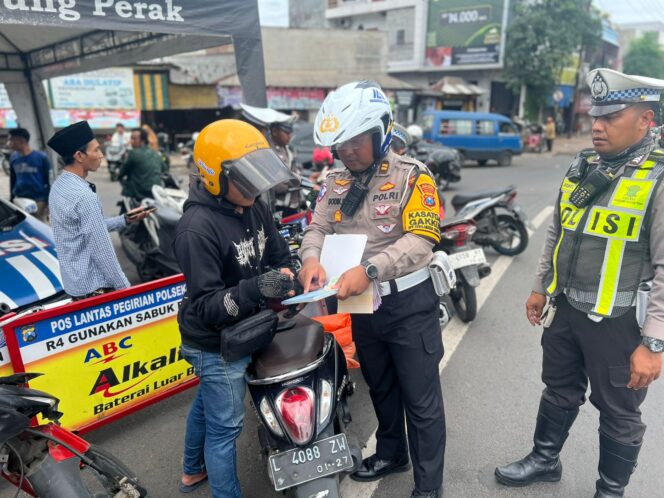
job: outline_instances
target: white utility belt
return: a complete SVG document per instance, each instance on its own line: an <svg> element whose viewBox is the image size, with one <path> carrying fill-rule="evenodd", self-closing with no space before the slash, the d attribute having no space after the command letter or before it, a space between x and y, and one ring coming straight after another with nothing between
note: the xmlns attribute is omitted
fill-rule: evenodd
<svg viewBox="0 0 664 498"><path fill-rule="evenodd" d="M401 292L413 287L425 281L430 278L430 269L426 266L421 269L396 279L392 280L396 286L397 292ZM392 290L390 285L390 281L379 283L380 293L381 296L387 296L391 294Z"/></svg>

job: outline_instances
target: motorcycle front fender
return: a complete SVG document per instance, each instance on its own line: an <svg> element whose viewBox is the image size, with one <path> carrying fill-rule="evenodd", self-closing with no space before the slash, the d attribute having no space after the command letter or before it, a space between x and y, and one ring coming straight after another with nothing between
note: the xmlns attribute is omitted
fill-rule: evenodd
<svg viewBox="0 0 664 498"><path fill-rule="evenodd" d="M459 274L467 283L473 287L478 287L480 283L480 278L477 265L472 265L458 269Z"/></svg>

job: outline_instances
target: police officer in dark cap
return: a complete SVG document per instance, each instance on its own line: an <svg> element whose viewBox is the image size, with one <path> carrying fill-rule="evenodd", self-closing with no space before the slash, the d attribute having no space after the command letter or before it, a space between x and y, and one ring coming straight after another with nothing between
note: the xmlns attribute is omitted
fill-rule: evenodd
<svg viewBox="0 0 664 498"><path fill-rule="evenodd" d="M104 218L101 202L97 196L95 185L86 180L89 173L97 171L103 158L101 147L87 121L82 121L58 131L47 144L62 157L65 165L62 173L53 184L50 192L51 222L65 291L76 300L130 286L115 255L109 232L123 228L129 222L138 222L150 214L142 208L137 208L122 216Z"/></svg>
<svg viewBox="0 0 664 498"><path fill-rule="evenodd" d="M593 149L586 149L575 157L558 191L558 202L540 261L533 290L526 304L527 317L531 325L544 325L542 380L546 386L541 397L535 430L533 450L524 458L494 470L497 480L506 486L524 486L537 481L553 482L561 479L560 451L590 387L590 401L599 411L599 478L596 482L595 498L621 498L636 466L646 427L641 418L640 405L645 399L648 386L660 376L664 346L664 187L664 153L652 139L649 127L659 110L664 80L628 75L608 69L597 69L590 72L587 80L594 104L591 109Z"/></svg>

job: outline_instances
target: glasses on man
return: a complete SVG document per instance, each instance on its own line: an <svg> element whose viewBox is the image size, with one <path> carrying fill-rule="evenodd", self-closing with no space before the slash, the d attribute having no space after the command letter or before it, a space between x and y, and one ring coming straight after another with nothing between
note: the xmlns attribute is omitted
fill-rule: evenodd
<svg viewBox="0 0 664 498"><path fill-rule="evenodd" d="M371 134L362 134L358 136L353 138L352 138L333 147L336 151L355 151L365 147L371 138Z"/></svg>

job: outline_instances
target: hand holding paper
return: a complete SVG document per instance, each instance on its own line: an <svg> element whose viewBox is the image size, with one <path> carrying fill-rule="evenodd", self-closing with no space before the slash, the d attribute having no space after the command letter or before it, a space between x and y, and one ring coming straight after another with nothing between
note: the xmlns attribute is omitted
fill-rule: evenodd
<svg viewBox="0 0 664 498"><path fill-rule="evenodd" d="M368 236L361 234L350 234L340 235L326 235L321 254L320 262L314 258L309 258L303 262L303 266L298 277L304 288L304 294L283 302L285 305L306 302L311 302L328 297L337 293L337 286L339 278L347 271L356 267L362 268L360 264Z"/></svg>
<svg viewBox="0 0 664 498"><path fill-rule="evenodd" d="M339 279L334 287L338 290L337 296L341 301L352 296L357 296L366 291L372 281L369 279L363 266L359 265L344 272Z"/></svg>

